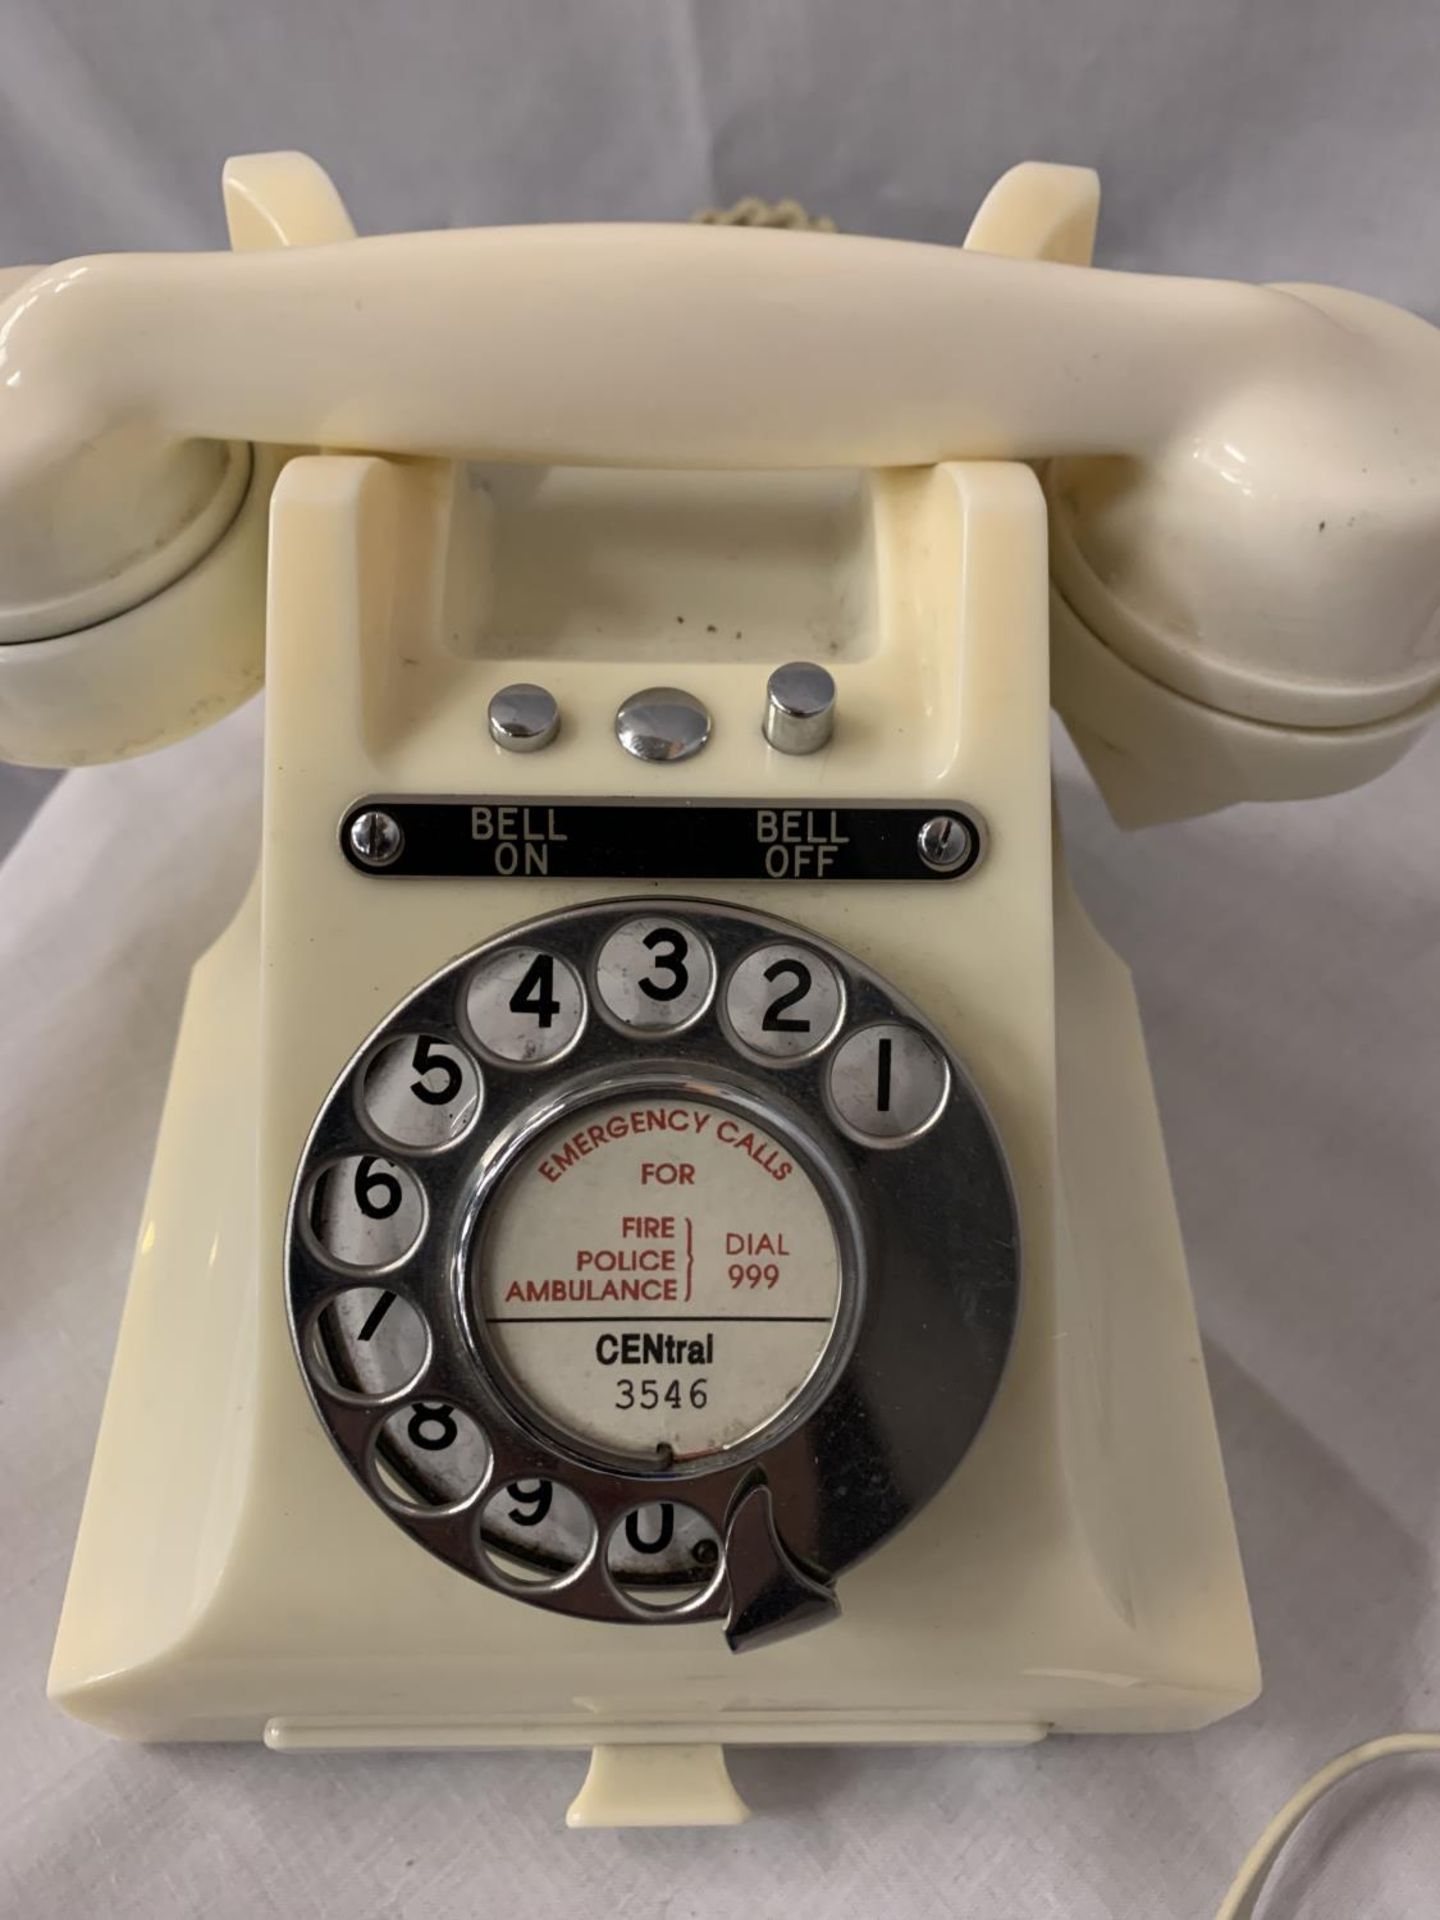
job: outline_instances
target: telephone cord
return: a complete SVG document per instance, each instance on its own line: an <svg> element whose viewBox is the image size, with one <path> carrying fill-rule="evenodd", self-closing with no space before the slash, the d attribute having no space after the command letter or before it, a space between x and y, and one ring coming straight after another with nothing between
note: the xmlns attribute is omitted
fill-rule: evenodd
<svg viewBox="0 0 1440 1920"><path fill-rule="evenodd" d="M1270 1823L1247 1856L1217 1913L1216 1920L1251 1920L1260 1896L1286 1843L1305 1815L1334 1787L1372 1762L1397 1756L1440 1752L1440 1732L1399 1732L1363 1743L1339 1756L1317 1771L1293 1796Z"/></svg>

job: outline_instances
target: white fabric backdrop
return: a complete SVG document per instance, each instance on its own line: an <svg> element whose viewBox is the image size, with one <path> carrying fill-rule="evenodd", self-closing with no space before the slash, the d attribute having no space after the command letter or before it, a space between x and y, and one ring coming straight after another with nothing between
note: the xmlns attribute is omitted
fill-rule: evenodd
<svg viewBox="0 0 1440 1920"><path fill-rule="evenodd" d="M1062 794L1078 882L1102 926L1135 966L1149 1033L1268 1679L1258 1706L1199 1737L1054 1742L1025 1752L738 1753L733 1771L762 1816L735 1834L563 1835L559 1821L583 1770L577 1756L280 1759L258 1750L121 1748L48 1710L41 1692L188 965L233 909L255 853L258 712L162 755L64 780L0 872L0 1156L5 1286L0 1302L1 1539L0 1912L41 1917L549 1916L1064 1916L1064 1920L1184 1920L1207 1914L1261 1820L1329 1752L1397 1722L1440 1722L1437 1168L1440 1164L1440 738L1362 795L1119 836L1062 749ZM748 191L797 194L854 228L957 238L989 177L1025 154L1099 163L1109 186L1104 257L1178 269L1341 280L1440 312L1434 94L1440 18L1431 2L1126 0L712 6L583 0L545 6L193 0L3 0L0 258L48 258L93 247L220 242L215 176L227 150L308 145L338 174L364 227L527 218L677 214ZM1403 1762L1352 1787L1297 1844L1268 1912L1393 1920L1440 1911L1440 1826L1434 1769Z"/></svg>

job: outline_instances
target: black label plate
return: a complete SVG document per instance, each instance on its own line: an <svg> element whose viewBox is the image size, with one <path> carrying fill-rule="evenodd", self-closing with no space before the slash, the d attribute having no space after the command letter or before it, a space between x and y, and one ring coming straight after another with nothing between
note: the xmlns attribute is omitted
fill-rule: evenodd
<svg viewBox="0 0 1440 1920"><path fill-rule="evenodd" d="M415 799L376 797L358 800L347 810L340 827L340 848L353 867L376 877L432 877L690 880L951 881L972 872L984 848L983 825L973 809L900 804L764 804L725 801L665 802L524 801L468 796ZM362 815L377 811L399 825L400 850L382 864L357 852L351 830ZM957 863L944 869L927 864L920 851L921 829L934 820L952 821L963 838Z"/></svg>

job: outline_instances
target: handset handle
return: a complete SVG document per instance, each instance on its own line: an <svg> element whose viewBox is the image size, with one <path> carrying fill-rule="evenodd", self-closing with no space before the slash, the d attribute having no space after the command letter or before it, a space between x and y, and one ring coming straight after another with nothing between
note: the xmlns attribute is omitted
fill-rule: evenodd
<svg viewBox="0 0 1440 1920"><path fill-rule="evenodd" d="M1332 376L1345 360L1345 337L1308 304L1277 290L1008 260L934 245L847 236L710 227L613 225L511 228L382 236L328 246L248 254L113 256L73 261L40 274L15 296L0 326L0 497L73 448L74 438L138 419L171 436L544 463L697 468L885 467L963 458L1150 451L1215 394L1268 369Z"/></svg>

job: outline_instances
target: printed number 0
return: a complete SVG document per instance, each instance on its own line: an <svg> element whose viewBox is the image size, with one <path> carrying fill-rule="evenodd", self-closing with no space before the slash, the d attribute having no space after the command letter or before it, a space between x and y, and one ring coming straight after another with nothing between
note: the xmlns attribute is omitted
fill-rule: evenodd
<svg viewBox="0 0 1440 1920"><path fill-rule="evenodd" d="M684 993L689 983L688 971L684 963L688 950L688 940L677 929L655 928L643 938L643 945L656 956L656 968L670 973L669 983L656 985L650 978L639 981L640 990L653 1000L660 1002L672 1001ZM655 952L662 944L669 947L666 953Z"/></svg>
<svg viewBox="0 0 1440 1920"><path fill-rule="evenodd" d="M669 1502L659 1502L649 1509L632 1511L626 1518L624 1525L625 1537L634 1551L644 1554L654 1554L664 1551L671 1544L674 1534L674 1505ZM640 1534L641 1511L659 1514L654 1538L647 1539Z"/></svg>
<svg viewBox="0 0 1440 1920"><path fill-rule="evenodd" d="M763 978L771 983L788 976L795 984L771 1002L766 1009L761 1023L763 1031L809 1034L812 1023L808 1018L785 1018L786 1012L809 994L813 985L811 969L797 959L786 958L777 961L765 969Z"/></svg>

